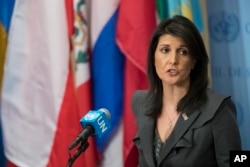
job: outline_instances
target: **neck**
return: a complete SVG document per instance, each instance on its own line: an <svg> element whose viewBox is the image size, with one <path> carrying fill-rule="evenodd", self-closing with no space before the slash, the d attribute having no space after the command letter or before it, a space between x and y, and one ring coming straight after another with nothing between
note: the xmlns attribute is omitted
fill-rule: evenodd
<svg viewBox="0 0 250 167"><path fill-rule="evenodd" d="M163 100L167 102L169 102L173 104L174 103L178 103L182 97L183 98L187 93L188 91L189 90L185 88L169 87L167 88L163 88Z"/></svg>

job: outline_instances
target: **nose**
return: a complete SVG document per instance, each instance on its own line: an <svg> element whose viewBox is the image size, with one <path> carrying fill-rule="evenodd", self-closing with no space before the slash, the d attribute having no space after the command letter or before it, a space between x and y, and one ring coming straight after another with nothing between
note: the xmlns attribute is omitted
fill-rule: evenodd
<svg viewBox="0 0 250 167"><path fill-rule="evenodd" d="M174 52L169 55L168 63L172 65L176 65L178 60L177 61L177 57L178 55Z"/></svg>

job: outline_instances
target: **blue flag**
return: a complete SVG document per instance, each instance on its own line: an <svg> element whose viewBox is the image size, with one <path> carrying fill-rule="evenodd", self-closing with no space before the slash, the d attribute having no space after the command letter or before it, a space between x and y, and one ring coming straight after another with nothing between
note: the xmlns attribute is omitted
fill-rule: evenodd
<svg viewBox="0 0 250 167"><path fill-rule="evenodd" d="M249 45L250 41L250 28L249 11L250 1L246 0L237 1L233 0L210 0L205 2L207 2L208 20L210 37L212 80L212 87L216 90L228 95L230 95L236 104L237 110L237 118L241 136L243 149L250 150L250 129L249 131L250 124L249 120L250 116L250 63L250 49Z"/></svg>

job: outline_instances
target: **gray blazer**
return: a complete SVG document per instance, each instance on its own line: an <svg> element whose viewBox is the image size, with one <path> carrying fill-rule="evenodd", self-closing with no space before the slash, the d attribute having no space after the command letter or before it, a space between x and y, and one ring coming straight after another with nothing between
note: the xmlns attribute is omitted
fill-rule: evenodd
<svg viewBox="0 0 250 167"><path fill-rule="evenodd" d="M241 141L236 118L236 109L234 104L230 97L226 97L218 94L209 89L207 90L208 98L208 102L201 109L193 112L186 120L184 114L179 117L175 126L164 147L163 146L158 164L155 163L154 156L153 145L155 125L155 119L144 114L143 97L144 99L148 91L136 91L133 96L132 101L132 108L136 118L137 128L137 132L133 140L139 151L139 167L229 167L229 160L230 150L241 150Z"/></svg>

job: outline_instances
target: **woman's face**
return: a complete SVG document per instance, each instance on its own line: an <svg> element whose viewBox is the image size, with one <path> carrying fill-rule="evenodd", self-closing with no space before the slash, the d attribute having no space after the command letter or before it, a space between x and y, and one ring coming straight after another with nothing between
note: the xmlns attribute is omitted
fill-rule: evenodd
<svg viewBox="0 0 250 167"><path fill-rule="evenodd" d="M155 51L155 66L157 74L162 81L163 85L184 86L189 86L190 82L190 75L191 69L195 67L194 66L196 61L191 57L190 52L186 45L182 40L181 38L177 37L167 34L160 36L159 41L157 47Z"/></svg>

